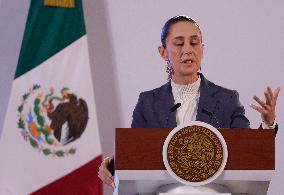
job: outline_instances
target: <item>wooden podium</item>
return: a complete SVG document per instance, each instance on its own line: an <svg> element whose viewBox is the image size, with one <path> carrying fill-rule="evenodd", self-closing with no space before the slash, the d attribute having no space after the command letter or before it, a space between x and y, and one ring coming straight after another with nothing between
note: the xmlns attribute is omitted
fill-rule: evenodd
<svg viewBox="0 0 284 195"><path fill-rule="evenodd" d="M116 128L115 147L115 174L116 194L123 195L154 195L157 189L161 186L166 184L177 183L167 172L164 166L162 158L162 150L164 142L171 129L160 129L150 128L146 129L140 128L133 129L129 128ZM250 129L218 129L226 140L228 151L228 159L224 172L213 182L215 183L227 186L231 190L232 194L237 194L264 195L266 194L275 169L275 135L274 130Z"/></svg>

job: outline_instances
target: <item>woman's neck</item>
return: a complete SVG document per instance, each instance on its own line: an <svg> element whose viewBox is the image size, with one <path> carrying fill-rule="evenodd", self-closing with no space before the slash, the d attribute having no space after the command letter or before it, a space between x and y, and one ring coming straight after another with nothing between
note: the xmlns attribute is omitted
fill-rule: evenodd
<svg viewBox="0 0 284 195"><path fill-rule="evenodd" d="M198 74L193 74L195 75L191 75L186 77L175 77L177 76L173 75L172 79L175 84L184 85L186 85L191 84L197 81L199 77Z"/></svg>

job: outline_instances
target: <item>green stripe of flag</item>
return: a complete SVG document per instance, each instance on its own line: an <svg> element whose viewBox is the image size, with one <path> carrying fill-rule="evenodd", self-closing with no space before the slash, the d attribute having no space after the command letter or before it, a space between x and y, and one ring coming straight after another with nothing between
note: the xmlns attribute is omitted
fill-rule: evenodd
<svg viewBox="0 0 284 195"><path fill-rule="evenodd" d="M81 37L86 34L82 4L81 0L76 0L75 8L48 7L44 6L44 0L31 0L31 4L29 10L28 19L27 19L25 31L15 76L16 78L24 74L37 66L67 46Z"/></svg>

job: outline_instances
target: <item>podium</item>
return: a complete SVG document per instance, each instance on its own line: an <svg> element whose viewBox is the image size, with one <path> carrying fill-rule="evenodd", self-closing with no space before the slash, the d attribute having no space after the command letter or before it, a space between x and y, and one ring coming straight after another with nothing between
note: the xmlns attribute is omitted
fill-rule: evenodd
<svg viewBox="0 0 284 195"><path fill-rule="evenodd" d="M164 166L162 158L162 152L163 144L167 136L172 129L142 128L117 128L115 139L115 181L116 189L114 194L125 195L154 195L156 191L160 186L168 184L177 183L167 172ZM220 184L228 187L233 195L235 194L264 195L266 194L275 169L275 135L274 130L252 129L218 129L221 133L226 141L228 150L228 157L224 172L212 183Z"/></svg>

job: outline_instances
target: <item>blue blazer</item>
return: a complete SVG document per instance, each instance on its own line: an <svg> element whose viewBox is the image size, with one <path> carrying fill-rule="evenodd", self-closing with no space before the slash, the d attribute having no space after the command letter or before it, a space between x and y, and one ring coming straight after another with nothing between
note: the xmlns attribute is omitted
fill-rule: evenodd
<svg viewBox="0 0 284 195"><path fill-rule="evenodd" d="M201 74L199 74L201 78L200 95L197 113L196 120L208 123L217 128L249 128L250 122L245 116L245 110L239 100L239 96L237 91L224 88L209 81ZM174 105L174 100L172 92L171 83L167 82L165 85L147 92L142 92L139 96L138 102L133 112L133 118L131 126L133 128L173 128L177 126L175 112L171 112L171 109Z"/></svg>

